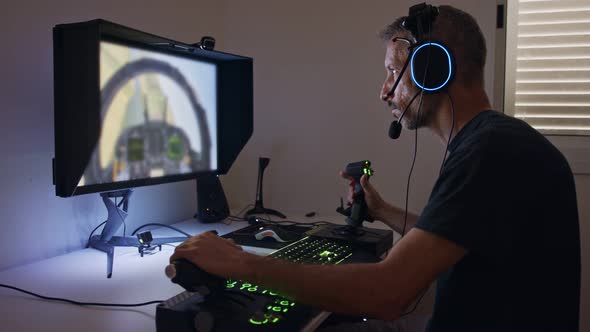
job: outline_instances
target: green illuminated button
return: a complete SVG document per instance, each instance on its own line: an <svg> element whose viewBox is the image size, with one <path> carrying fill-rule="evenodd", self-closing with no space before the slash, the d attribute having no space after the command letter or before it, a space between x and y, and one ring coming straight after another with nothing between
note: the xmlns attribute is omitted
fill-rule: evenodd
<svg viewBox="0 0 590 332"><path fill-rule="evenodd" d="M280 312L282 311L282 307L276 306L271 309L276 312Z"/></svg>
<svg viewBox="0 0 590 332"><path fill-rule="evenodd" d="M286 313L288 310L288 308L284 308L283 311L283 313Z"/></svg>
<svg viewBox="0 0 590 332"><path fill-rule="evenodd" d="M280 302L280 304L286 306L290 305L290 302L285 300L284 300Z"/></svg>
<svg viewBox="0 0 590 332"><path fill-rule="evenodd" d="M320 253L320 257L327 257L332 254L332 252L325 250L327 251L322 251L324 252Z"/></svg>
<svg viewBox="0 0 590 332"><path fill-rule="evenodd" d="M277 323L279 320L278 316L277 318L276 316L272 321L272 323Z"/></svg>
<svg viewBox="0 0 590 332"><path fill-rule="evenodd" d="M268 323L268 319L265 318L264 320L260 321L257 320L253 318L250 318L249 322L255 325L262 325Z"/></svg>

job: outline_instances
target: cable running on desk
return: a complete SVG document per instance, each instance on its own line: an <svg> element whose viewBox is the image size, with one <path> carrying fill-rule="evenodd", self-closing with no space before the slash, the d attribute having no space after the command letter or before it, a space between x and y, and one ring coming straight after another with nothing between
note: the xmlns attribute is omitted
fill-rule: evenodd
<svg viewBox="0 0 590 332"><path fill-rule="evenodd" d="M81 302L73 300L61 298L51 297L40 295L20 288L4 284L0 284L0 287L11 289L17 291L40 298L45 300L54 301L59 301L81 306L86 306L121 307L137 307L149 305L154 304L158 304L163 302L162 300L158 300L141 303L131 304L123 304L105 303L85 302Z"/></svg>

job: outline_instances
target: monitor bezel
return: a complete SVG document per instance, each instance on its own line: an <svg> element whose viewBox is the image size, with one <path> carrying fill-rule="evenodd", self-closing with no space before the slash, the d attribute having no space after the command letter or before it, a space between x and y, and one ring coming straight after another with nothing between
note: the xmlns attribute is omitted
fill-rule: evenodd
<svg viewBox="0 0 590 332"><path fill-rule="evenodd" d="M102 19L96 19L88 21L55 25L53 29L54 81L54 130L55 156L52 161L53 169L53 180L56 196L63 197L181 181L226 174L253 133L254 83L253 61L251 57L213 50L204 50L191 45L131 28ZM157 51L172 55L191 58L212 63L217 66L217 101L216 128L217 170L211 170L143 179L78 186L80 180L85 170L100 136L99 119L100 115L99 40L113 41ZM88 62L93 64L94 72L89 69ZM79 112L80 108L86 109L85 113Z"/></svg>

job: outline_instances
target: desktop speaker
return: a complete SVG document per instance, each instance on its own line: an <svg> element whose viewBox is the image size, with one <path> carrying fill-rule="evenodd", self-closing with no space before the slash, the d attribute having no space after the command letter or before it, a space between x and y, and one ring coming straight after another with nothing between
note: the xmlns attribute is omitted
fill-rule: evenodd
<svg viewBox="0 0 590 332"><path fill-rule="evenodd" d="M197 213L195 214L195 218L202 223L208 223L221 221L229 217L229 209L226 197L219 179L217 175L211 174L213 175L202 175L197 178Z"/></svg>

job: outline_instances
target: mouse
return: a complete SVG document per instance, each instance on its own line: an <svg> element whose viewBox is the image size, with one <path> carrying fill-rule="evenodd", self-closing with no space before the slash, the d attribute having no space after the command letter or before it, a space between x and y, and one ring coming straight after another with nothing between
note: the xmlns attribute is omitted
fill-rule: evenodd
<svg viewBox="0 0 590 332"><path fill-rule="evenodd" d="M278 242L292 242L300 239L301 235L295 232L287 231L277 226L268 225L270 226L262 226L258 228L254 235L257 240L272 239Z"/></svg>

